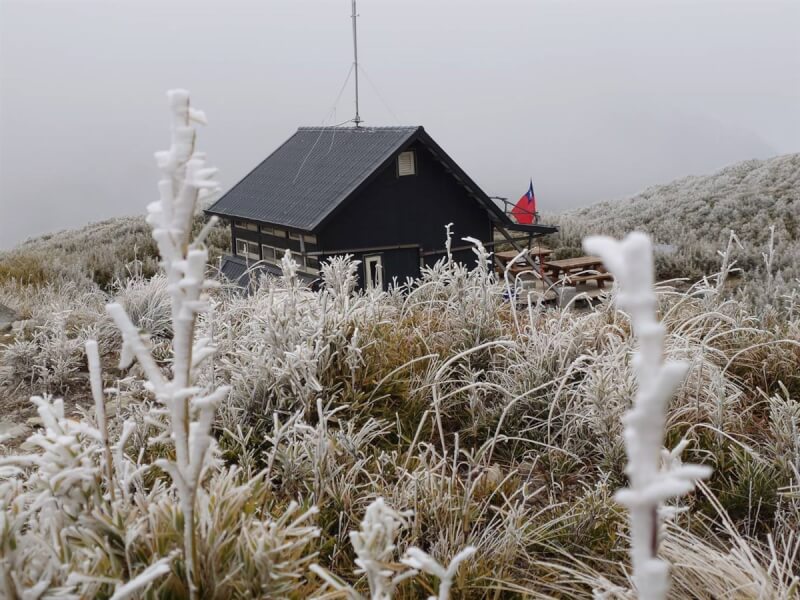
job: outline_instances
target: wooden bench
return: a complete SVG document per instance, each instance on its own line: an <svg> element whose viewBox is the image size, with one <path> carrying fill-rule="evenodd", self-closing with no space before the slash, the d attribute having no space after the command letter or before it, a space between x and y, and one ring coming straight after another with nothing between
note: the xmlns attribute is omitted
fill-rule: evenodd
<svg viewBox="0 0 800 600"><path fill-rule="evenodd" d="M565 283L579 283L591 281L598 281L598 287L603 287L604 281L613 280L613 276L609 273L596 273L598 274L576 275L567 275L564 279Z"/></svg>
<svg viewBox="0 0 800 600"><path fill-rule="evenodd" d="M544 265L551 275L554 280L559 282L564 285L573 285L596 280L598 289L603 289L605 281L614 279L612 275L606 272L600 257L594 256L584 256L568 259L546 261Z"/></svg>
<svg viewBox="0 0 800 600"><path fill-rule="evenodd" d="M554 277L558 277L563 274L564 276L574 273L590 270L595 270L600 271L602 268L602 258L595 256L585 256L569 259L553 260L544 262L544 266L553 273Z"/></svg>
<svg viewBox="0 0 800 600"><path fill-rule="evenodd" d="M528 259L531 259L538 264L535 268L530 264L526 258L522 258L509 267L509 262L515 258L518 254L517 250L500 251L493 254L497 260L496 269L497 276L503 277L504 271L507 267L509 276L513 278L521 274L530 274L540 279L544 279L543 264L552 253L551 249L540 245L536 245L528 249Z"/></svg>

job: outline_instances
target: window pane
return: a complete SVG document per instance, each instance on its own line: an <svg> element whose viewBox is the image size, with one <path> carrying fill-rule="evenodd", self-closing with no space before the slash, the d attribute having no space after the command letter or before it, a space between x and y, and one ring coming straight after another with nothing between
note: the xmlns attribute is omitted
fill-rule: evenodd
<svg viewBox="0 0 800 600"><path fill-rule="evenodd" d="M281 238L285 237L285 231L281 229L270 227L262 226L261 229L262 234L271 236Z"/></svg>
<svg viewBox="0 0 800 600"><path fill-rule="evenodd" d="M262 245L262 255L264 260L275 260L276 256L276 249L272 247L266 245Z"/></svg>
<svg viewBox="0 0 800 600"><path fill-rule="evenodd" d="M305 263L308 268L315 269L319 269L319 261L318 257L307 256L305 259Z"/></svg>
<svg viewBox="0 0 800 600"><path fill-rule="evenodd" d="M247 254L247 245L245 241L243 240L237 240L236 243L236 253L239 255L243 256Z"/></svg>
<svg viewBox="0 0 800 600"><path fill-rule="evenodd" d="M258 231L258 225L254 223L243 221L235 221L235 226L238 228L253 231Z"/></svg>
<svg viewBox="0 0 800 600"><path fill-rule="evenodd" d="M317 239L315 235L305 235L304 233L303 238L305 242L311 244L315 244L317 243Z"/></svg>

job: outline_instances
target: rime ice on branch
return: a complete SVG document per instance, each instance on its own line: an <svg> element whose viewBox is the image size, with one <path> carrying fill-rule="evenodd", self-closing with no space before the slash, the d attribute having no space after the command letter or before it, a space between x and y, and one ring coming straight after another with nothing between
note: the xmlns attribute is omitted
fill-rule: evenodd
<svg viewBox="0 0 800 600"><path fill-rule="evenodd" d="M589 237L583 241L586 252L599 255L618 283L617 306L629 314L639 347L634 356L634 367L638 388L632 408L624 417L624 436L628 462L626 470L631 486L616 493L616 500L629 509L630 515L633 580L640 598L648 600L661 600L666 597L669 586L669 565L657 558L661 503L666 500L682 496L694 489L696 482L709 476L711 471L708 467L696 465L681 465L677 459L687 442L681 442L672 452L666 453L667 467L661 468L665 424L668 401L685 376L688 366L682 362L664 362L663 351L665 329L656 316L656 296L653 290L654 271L651 241L646 234L633 232L620 242L607 237Z"/></svg>
<svg viewBox="0 0 800 600"><path fill-rule="evenodd" d="M172 142L169 150L156 153L156 160L162 174L159 184L160 200L149 205L147 221L156 240L168 282L174 335L172 343L173 356L171 377L167 379L157 365L143 337L119 304L109 304L106 309L122 332L123 344L120 367L126 367L136 358L146 374L149 388L169 412L169 436L175 447L175 460L161 460L155 463L169 473L177 488L184 517L184 550L188 583L193 598L197 596L195 565L197 561L194 522L195 498L209 449L212 445L211 429L216 405L228 395L229 388L221 387L209 392L193 386L193 370L215 351L207 339L193 340L197 315L209 309L204 291L214 284L204 278L208 252L202 243L215 220L210 221L195 239L191 240L192 221L199 199L219 187L213 179L216 169L206 168L203 154L195 152L196 132L192 123L205 123L205 114L190 107L188 91L172 90L168 94L172 117Z"/></svg>
<svg viewBox="0 0 800 600"><path fill-rule="evenodd" d="M357 556L355 562L358 567L355 574L365 574L370 591L369 600L392 600L398 584L423 572L439 579L439 591L437 596L430 596L427 600L449 600L452 586L460 564L475 553L475 547L467 546L455 556L446 568L427 553L416 547L410 547L398 563L394 562L394 555L397 548L396 543L399 532L406 527L413 511L399 512L389 507L380 496L369 505L358 530L349 532L350 541ZM310 567L326 584L352 600L366 600L353 587L335 577L325 569L315 564ZM403 565L411 568L405 571L401 570Z"/></svg>

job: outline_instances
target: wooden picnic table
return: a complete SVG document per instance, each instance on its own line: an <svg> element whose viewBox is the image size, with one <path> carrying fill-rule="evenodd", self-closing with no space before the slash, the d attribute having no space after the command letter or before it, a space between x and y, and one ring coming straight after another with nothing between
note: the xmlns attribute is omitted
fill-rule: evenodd
<svg viewBox="0 0 800 600"><path fill-rule="evenodd" d="M565 283L575 283L593 280L597 281L598 287L602 288L605 280L613 278L606 271L603 265L601 257L595 256L585 256L576 258L548 261L544 262L544 266L550 271L551 275L554 280L559 280L563 274ZM583 272L584 271L597 271L597 274L579 276L575 274Z"/></svg>
<svg viewBox="0 0 800 600"><path fill-rule="evenodd" d="M543 261L552 254L552 249L542 246L534 246L529 251L529 255L534 257L538 256L542 262ZM515 250L509 250L507 251L496 252L495 255L499 259L504 263L505 263L513 259L519 253Z"/></svg>
<svg viewBox="0 0 800 600"><path fill-rule="evenodd" d="M529 258L538 262L538 277L542 278L543 263L552 252L549 248L537 245L529 249ZM498 274L502 274L504 269L508 264L512 260L520 253L516 250L502 251L494 253L500 264L497 270ZM520 259L515 264L510 267L509 272L512 275L517 275L522 273L531 272L533 269L530 263L524 259Z"/></svg>

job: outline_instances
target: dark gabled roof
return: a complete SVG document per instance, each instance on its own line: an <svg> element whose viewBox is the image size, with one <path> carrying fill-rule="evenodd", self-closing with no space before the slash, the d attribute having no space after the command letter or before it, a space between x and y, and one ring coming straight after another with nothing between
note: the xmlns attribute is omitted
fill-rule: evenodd
<svg viewBox="0 0 800 600"><path fill-rule="evenodd" d="M207 214L230 218L241 218L303 231L317 231L344 202L388 165L397 154L417 140L421 141L486 209L495 221L508 221L502 211L446 154L427 134L421 126L409 127L302 127L244 178L206 210Z"/></svg>

